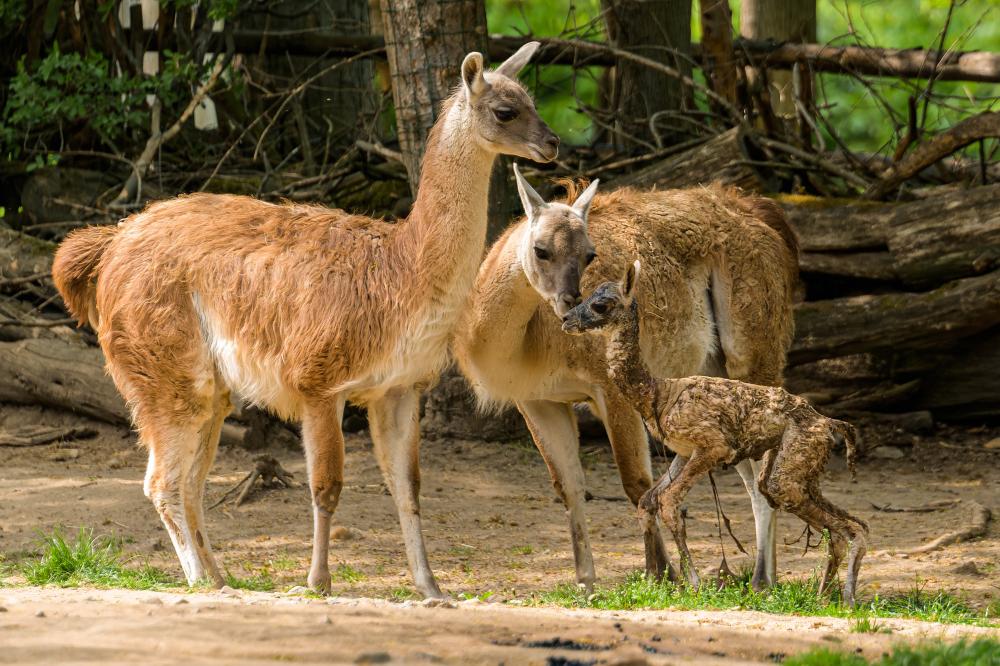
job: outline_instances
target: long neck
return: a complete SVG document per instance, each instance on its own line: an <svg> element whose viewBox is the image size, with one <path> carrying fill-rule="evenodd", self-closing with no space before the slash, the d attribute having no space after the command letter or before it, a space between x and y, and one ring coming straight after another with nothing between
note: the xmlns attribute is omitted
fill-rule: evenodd
<svg viewBox="0 0 1000 666"><path fill-rule="evenodd" d="M544 301L529 282L522 265L518 250L523 241L523 235L529 230L523 222L501 241L502 245L499 252L493 251L483 264L478 282L474 308L470 308L463 343L478 356L488 356L505 364L522 361L527 350L526 335L529 324Z"/></svg>
<svg viewBox="0 0 1000 666"><path fill-rule="evenodd" d="M475 139L471 128L467 100L459 93L446 103L441 116L430 133L423 161L419 188L413 208L402 235L415 255L414 260L420 271L438 285L461 283L467 291L483 253L486 236L489 180L496 154L482 148Z"/></svg>
<svg viewBox="0 0 1000 666"><path fill-rule="evenodd" d="M613 329L606 346L609 375L619 389L632 400L634 405L644 417L648 418L652 415L657 392L655 381L642 357L639 342L639 323L636 301L630 304L631 310L624 321Z"/></svg>

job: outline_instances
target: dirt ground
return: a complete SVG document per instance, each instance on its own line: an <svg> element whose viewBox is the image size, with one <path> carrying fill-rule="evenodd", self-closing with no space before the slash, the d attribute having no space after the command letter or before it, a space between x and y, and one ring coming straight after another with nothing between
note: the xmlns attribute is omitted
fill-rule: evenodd
<svg viewBox="0 0 1000 666"><path fill-rule="evenodd" d="M75 649L58 660L129 662L140 652L156 663L187 655L218 661L353 661L365 656L374 664L387 659L454 663L543 662L553 655L611 663L640 655L651 663L686 661L766 662L817 643L861 648L871 654L900 638L988 631L894 620L892 636L849 634L845 621L822 618L778 618L750 612L656 612L615 613L461 603L472 612L387 601L406 597L411 588L392 499L386 494L366 433L347 436L346 479L331 546L334 599L328 601L259 593L239 595L36 589L15 586L1 589L0 662L51 662L56 650ZM441 440L423 443L422 513L431 562L443 588L456 599L492 592L491 602L513 602L573 580L573 562L562 507L556 504L545 466L531 444ZM831 499L870 522L872 550L863 563L860 598L920 588L952 592L980 608L1000 597L1000 530L995 519L986 538L915 557L901 553L968 521L969 508L963 504L931 513L882 513L871 505L913 506L948 499L974 500L1000 510L1000 455L980 448L992 432L947 429L923 438L899 460L869 459L861 463L857 484L850 482L842 459L834 458L822 486ZM37 550L39 532L85 526L124 538L129 551L180 577L179 565L151 504L141 493L145 456L129 431L95 423L100 436L86 441L20 449L0 448L0 552L15 561ZM301 451L271 450L295 476L299 486L258 495L240 509L218 508L207 512L208 528L220 563L238 577L268 573L281 591L304 583L310 550L311 518ZM583 445L588 490L599 498L587 503L591 537L600 583L613 584L643 565L643 549L635 519L621 489L609 450L598 444ZM708 484L701 485L689 497L688 533L695 559L705 570L720 561L715 515ZM806 578L823 563L819 550L802 555L801 522L784 514L779 521L779 577ZM741 541L752 546L753 523L745 490L734 471L717 477L723 504ZM251 468L254 455L241 450L221 450L206 492L210 505ZM77 417L33 408L3 408L0 429L34 423L80 425ZM557 649L554 638L587 640L605 651ZM726 550L733 570L751 564L727 539ZM980 449L975 453L936 445L941 437L953 445Z"/></svg>

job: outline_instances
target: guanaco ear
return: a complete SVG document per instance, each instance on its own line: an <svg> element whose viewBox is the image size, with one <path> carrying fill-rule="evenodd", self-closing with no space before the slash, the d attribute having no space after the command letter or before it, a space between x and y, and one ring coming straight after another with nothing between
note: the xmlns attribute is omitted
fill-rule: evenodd
<svg viewBox="0 0 1000 666"><path fill-rule="evenodd" d="M598 188L599 183L599 179L594 179L586 189L580 195L573 204L572 207L586 222L589 208Z"/></svg>
<svg viewBox="0 0 1000 666"><path fill-rule="evenodd" d="M512 79L516 78L521 70L526 66L541 44L536 41L532 41L525 44L516 52L495 69L495 72Z"/></svg>
<svg viewBox="0 0 1000 666"><path fill-rule="evenodd" d="M525 213L529 217L529 222L535 219L538 213L546 204L539 194L535 191L522 175L517 164L514 163L513 168L519 194Z"/></svg>
<svg viewBox="0 0 1000 666"><path fill-rule="evenodd" d="M637 259L633 264L629 265L622 281L622 293L627 304L631 304L635 294L635 289L640 270L640 263Z"/></svg>
<svg viewBox="0 0 1000 666"><path fill-rule="evenodd" d="M467 98L472 101L490 89L489 83L485 80L484 73L484 66L482 53L474 52L470 52L465 58L462 64L461 72L462 82L467 94Z"/></svg>

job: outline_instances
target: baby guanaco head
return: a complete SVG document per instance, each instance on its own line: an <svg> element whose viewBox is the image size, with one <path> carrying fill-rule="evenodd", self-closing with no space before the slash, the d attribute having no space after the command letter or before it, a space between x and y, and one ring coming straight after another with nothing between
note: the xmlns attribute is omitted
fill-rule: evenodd
<svg viewBox="0 0 1000 666"><path fill-rule="evenodd" d="M640 270L640 263L637 259L633 264L629 265L621 281L608 281L598 286L588 298L568 312L563 318L562 331L575 335L590 332L609 334L617 328L631 323L638 315L635 305L635 289Z"/></svg>

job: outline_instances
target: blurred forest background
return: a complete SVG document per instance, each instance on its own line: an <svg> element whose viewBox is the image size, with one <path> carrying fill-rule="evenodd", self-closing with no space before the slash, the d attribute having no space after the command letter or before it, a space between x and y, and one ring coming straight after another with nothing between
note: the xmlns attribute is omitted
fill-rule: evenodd
<svg viewBox="0 0 1000 666"><path fill-rule="evenodd" d="M1000 8L995 0L586 0L571 2L484 0L0 0L0 318L0 400L54 405L122 424L128 416L105 375L92 332L74 330L48 276L54 244L79 225L113 223L154 200L194 191L229 192L269 199L317 202L393 219L407 215L417 181L423 141L467 51L481 50L496 64L530 38L543 45L521 78L564 143L556 163L524 166L546 197L557 193L554 177L601 177L603 187L690 187L716 181L775 196L801 238L801 302L796 305L796 340L790 352L789 385L831 414L873 419L902 434L925 431L936 421L1000 419L1000 274ZM525 435L519 420L477 421L460 379L452 372L429 398L425 409L431 428L457 436L517 437ZM521 212L507 160L500 160L491 185L491 238ZM63 386L68 365L83 373L77 388Z"/></svg>

